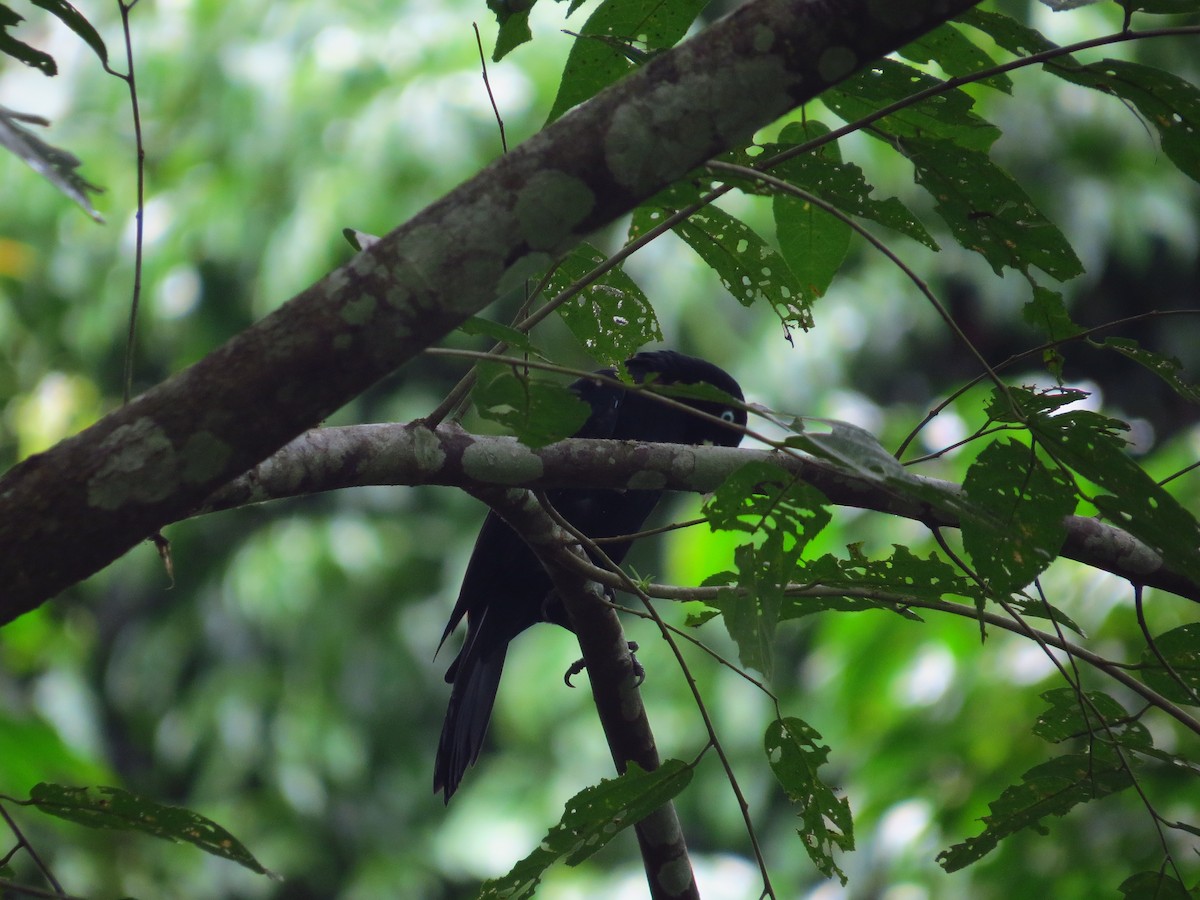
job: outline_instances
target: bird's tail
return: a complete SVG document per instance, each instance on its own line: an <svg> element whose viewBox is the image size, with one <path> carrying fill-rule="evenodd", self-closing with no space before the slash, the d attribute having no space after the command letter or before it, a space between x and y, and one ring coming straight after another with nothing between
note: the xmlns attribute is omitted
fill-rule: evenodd
<svg viewBox="0 0 1200 900"><path fill-rule="evenodd" d="M478 657L464 653L455 663L453 685L438 748L434 772L434 792L442 791L446 804L458 787L466 771L478 758L487 730L498 688L505 659L507 646L502 644L484 657Z"/></svg>

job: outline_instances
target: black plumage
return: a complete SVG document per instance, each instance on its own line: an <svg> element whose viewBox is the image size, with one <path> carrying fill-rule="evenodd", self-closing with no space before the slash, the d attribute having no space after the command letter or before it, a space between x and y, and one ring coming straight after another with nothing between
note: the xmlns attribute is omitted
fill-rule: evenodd
<svg viewBox="0 0 1200 900"><path fill-rule="evenodd" d="M562 604L553 595L550 577L521 537L493 512L487 516L474 548L454 610L442 636L443 644L465 615L468 631L461 651L448 670L445 679L453 685L437 754L433 787L449 801L467 769L478 757L491 715L509 642L525 629L543 620L570 627ZM734 428L716 424L632 391L584 378L570 386L591 408L591 415L574 437L670 443L737 445L746 419L744 409L715 401L685 400L687 404L731 423ZM638 532L662 496L662 491L571 490L548 491L548 499L564 518L590 538L608 538ZM740 401L743 395L735 379L709 362L672 351L639 352L625 364L634 381L661 384L710 384ZM605 543L604 550L614 562L621 562L632 542ZM615 377L611 368L597 373Z"/></svg>

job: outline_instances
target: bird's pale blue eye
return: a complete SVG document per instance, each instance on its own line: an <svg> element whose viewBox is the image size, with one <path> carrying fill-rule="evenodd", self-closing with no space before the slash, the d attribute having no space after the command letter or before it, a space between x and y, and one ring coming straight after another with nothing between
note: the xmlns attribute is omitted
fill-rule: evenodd
<svg viewBox="0 0 1200 900"><path fill-rule="evenodd" d="M726 409L721 412L720 417L723 421L730 423L734 422L736 417L733 410Z"/></svg>

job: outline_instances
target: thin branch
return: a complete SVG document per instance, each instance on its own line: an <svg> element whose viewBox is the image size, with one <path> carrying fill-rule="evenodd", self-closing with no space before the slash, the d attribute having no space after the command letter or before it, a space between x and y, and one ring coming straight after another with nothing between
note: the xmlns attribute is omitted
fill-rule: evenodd
<svg viewBox="0 0 1200 900"><path fill-rule="evenodd" d="M474 21L472 25L476 39L481 65L483 83L497 122L503 153L507 154L508 148L505 133L505 127L493 93L491 87L488 75L486 59L478 26Z"/></svg>
<svg viewBox="0 0 1200 900"><path fill-rule="evenodd" d="M49 867L36 851L2 803L0 803L0 815L18 840L18 846L24 848L36 867L51 886L56 893L49 896L67 896L62 886L52 873Z"/></svg>

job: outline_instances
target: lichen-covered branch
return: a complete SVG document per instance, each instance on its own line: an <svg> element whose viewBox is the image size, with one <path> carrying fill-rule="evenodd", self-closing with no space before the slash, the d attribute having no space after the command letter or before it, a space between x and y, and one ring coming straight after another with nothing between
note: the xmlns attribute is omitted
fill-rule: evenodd
<svg viewBox="0 0 1200 900"><path fill-rule="evenodd" d="M933 526L958 527L957 517L926 502L852 475L825 462L805 456L764 450L584 440L568 440L534 450L510 438L476 436L456 428L429 429L417 423L328 428L307 432L260 465L213 494L195 513L213 512L247 504L354 486L438 484L473 489L496 485L536 489L570 487L642 488L704 492L713 490L738 468L752 462L772 462L820 490L833 504L866 509L918 520ZM1154 587L1200 602L1200 585L1164 566L1158 554L1125 531L1092 518L1069 516L1063 521L1068 535L1060 555L1144 585ZM914 477L917 481L953 493L960 489L953 484Z"/></svg>
<svg viewBox="0 0 1200 900"><path fill-rule="evenodd" d="M0 482L0 625L106 565L340 407L581 240L713 156L744 142L755 131L871 62L973 5L975 0L753 0L566 115L200 361L73 437L11 469Z"/></svg>

